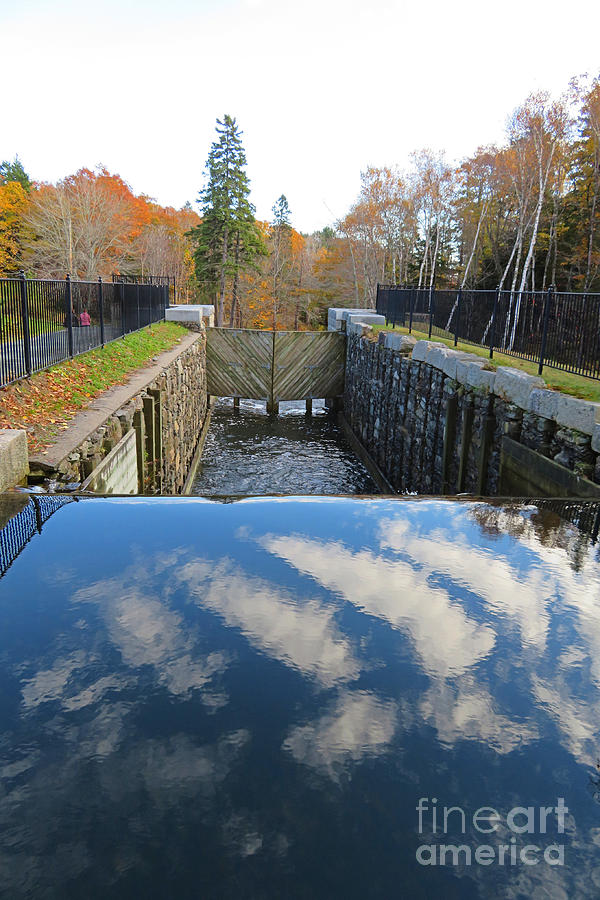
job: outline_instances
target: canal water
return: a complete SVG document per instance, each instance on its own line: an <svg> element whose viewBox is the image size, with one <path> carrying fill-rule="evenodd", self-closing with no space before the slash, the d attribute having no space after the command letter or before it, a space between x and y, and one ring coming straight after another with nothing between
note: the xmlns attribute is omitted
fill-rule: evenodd
<svg viewBox="0 0 600 900"><path fill-rule="evenodd" d="M263 402L242 399L239 412L234 410L232 399L223 399L215 404L199 470L191 494L208 496L235 495L300 494L305 495L376 494L380 491L365 466L356 456L337 422L327 411L322 400L313 400L313 415L307 416L304 402L281 402L278 416L268 416Z"/></svg>
<svg viewBox="0 0 600 900"><path fill-rule="evenodd" d="M597 899L600 894L600 566L596 538L536 504L423 499L338 497L255 498L224 502L199 498L89 498L11 496L0 503L0 825L0 896L10 898L259 900L351 900L509 898Z"/></svg>

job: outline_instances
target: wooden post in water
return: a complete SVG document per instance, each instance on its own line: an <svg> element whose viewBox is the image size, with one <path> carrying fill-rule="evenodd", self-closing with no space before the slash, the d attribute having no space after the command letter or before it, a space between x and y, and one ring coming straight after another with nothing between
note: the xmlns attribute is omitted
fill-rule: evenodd
<svg viewBox="0 0 600 900"><path fill-rule="evenodd" d="M233 408L235 412L239 412L240 406L240 398L238 397L234 397L233 400Z"/></svg>
<svg viewBox="0 0 600 900"><path fill-rule="evenodd" d="M268 399L266 405L266 410L268 415L272 415L274 416L278 415L279 411L279 403L272 399Z"/></svg>
<svg viewBox="0 0 600 900"><path fill-rule="evenodd" d="M311 417L312 413L312 399L306 399L306 415Z"/></svg>

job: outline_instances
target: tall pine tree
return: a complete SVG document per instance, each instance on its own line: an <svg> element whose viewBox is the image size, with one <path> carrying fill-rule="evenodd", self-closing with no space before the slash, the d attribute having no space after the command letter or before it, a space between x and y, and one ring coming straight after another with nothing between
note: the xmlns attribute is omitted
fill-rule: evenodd
<svg viewBox="0 0 600 900"><path fill-rule="evenodd" d="M206 165L207 181L198 198L202 206L202 222L190 232L197 244L194 255L197 279L206 292L214 297L217 314L217 325L222 326L224 319L226 286L228 277L233 277L233 291L231 325L234 319L239 270L252 266L256 255L264 252L263 243L255 221L253 205L249 201L250 183L245 170L247 162L241 139L242 134L234 118L226 114L222 120L217 120L216 130L218 138L212 145Z"/></svg>

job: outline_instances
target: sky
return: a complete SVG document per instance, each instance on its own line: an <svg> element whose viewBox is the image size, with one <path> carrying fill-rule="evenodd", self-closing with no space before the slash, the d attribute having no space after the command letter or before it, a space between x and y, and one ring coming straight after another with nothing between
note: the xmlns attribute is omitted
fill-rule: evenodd
<svg viewBox="0 0 600 900"><path fill-rule="evenodd" d="M18 154L29 174L37 181L55 181L82 168L103 165L161 204L178 207L197 199L217 117L235 115L242 130L257 218L272 219L271 206L283 192L288 198L293 225L304 233L319 229L344 216L359 192L361 171L370 165L410 166L410 152L425 147L446 151L448 161L458 160L485 144L502 142L508 114L534 90L546 89L559 96L573 75L600 72L600 8L596 0L502 0L501 4L475 0L412 2L397 0L139 0L0 0L0 43L3 73L0 161Z"/></svg>

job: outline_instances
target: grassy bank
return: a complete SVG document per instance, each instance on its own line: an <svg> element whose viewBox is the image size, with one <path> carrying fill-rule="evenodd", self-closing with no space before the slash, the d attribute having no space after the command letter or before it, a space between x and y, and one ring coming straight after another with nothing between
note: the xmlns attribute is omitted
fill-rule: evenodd
<svg viewBox="0 0 600 900"><path fill-rule="evenodd" d="M545 366L542 376L549 388L580 398L600 403L600 381L575 375ZM494 350L493 360L489 360L489 352L486 348L459 341L455 348L453 339L447 339L433 334L431 340L437 342L441 342L452 348L474 354L484 358L495 366L509 366L534 375L538 375L538 365ZM408 334L408 328L375 326L374 331L393 331ZM413 328L412 335L419 340L429 340L427 333L418 331Z"/></svg>
<svg viewBox="0 0 600 900"><path fill-rule="evenodd" d="M91 351L39 373L28 379L0 390L0 428L23 428L27 431L30 454L41 451L64 429L75 414L108 388L125 382L134 371L151 363L153 358L172 347L188 333L186 329L171 322L161 322L108 344L102 349Z"/></svg>

